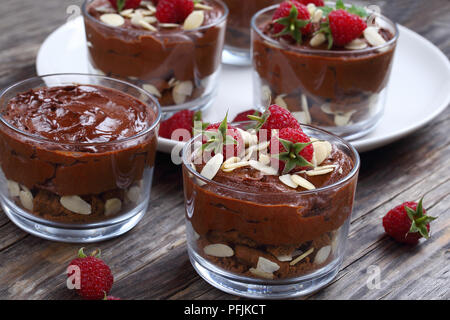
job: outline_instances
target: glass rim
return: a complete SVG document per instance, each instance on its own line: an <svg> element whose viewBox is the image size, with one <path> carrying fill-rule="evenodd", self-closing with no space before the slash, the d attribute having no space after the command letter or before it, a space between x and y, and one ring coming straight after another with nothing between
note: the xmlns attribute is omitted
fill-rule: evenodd
<svg viewBox="0 0 450 320"><path fill-rule="evenodd" d="M17 87L36 80L40 80L44 81L46 78L57 77L92 77L104 80L115 82L119 84L125 85L137 90L149 98L155 106L153 107L137 98L133 97L152 109L155 109L155 118L149 127L142 131L129 137L121 138L113 141L97 142L61 142L57 141L24 131L14 126L4 119L3 112L0 112L0 123L3 124L15 132L21 135L36 141L53 144L61 146L80 146L84 147L95 146L105 146L118 144L137 139L147 134L155 129L160 123L162 115L161 107L157 99L149 93L141 88L125 81L101 75L81 73L56 73L52 74L49 74L38 76L28 78L15 83L7 87L0 91L0 104L2 101L5 94L13 90ZM122 92L123 91L105 86L104 87ZM89 84L80 82L79 85L89 85Z"/></svg>
<svg viewBox="0 0 450 320"><path fill-rule="evenodd" d="M384 15L375 13L377 18L380 18L387 22L395 31L394 37L382 45L374 47L370 47L362 49L343 51L338 51L318 49L299 48L290 44L285 44L270 37L264 34L261 30L256 24L256 20L263 14L275 9L280 5L276 4L262 9L256 13L254 15L251 20L251 29L257 33L261 37L266 41L280 48L303 53L335 56L333 55L347 56L351 56L356 54L369 53L373 51L382 49L390 46L396 43L399 36L399 32L398 25Z"/></svg>
<svg viewBox="0 0 450 320"><path fill-rule="evenodd" d="M360 157L358 152L353 145L342 138L330 132L311 125L301 124L301 128L306 128L313 131L317 131L321 133L332 137L337 140L348 148L354 157L354 164L352 170L343 178L332 184L311 190L294 191L286 192L250 192L234 188L226 184L222 183L206 178L190 166L191 161L187 157L188 153L192 154L192 152L188 152L190 147L202 136L199 134L187 141L184 146L182 152L182 162L184 167L193 175L207 183L215 185L221 188L229 190L235 193L254 195L282 196L307 195L330 190L343 185L354 177L358 172L360 168ZM230 125L238 125L250 123L255 123L252 121L244 121L242 122L234 122Z"/></svg>
<svg viewBox="0 0 450 320"><path fill-rule="evenodd" d="M137 29L133 29L131 31L146 34L153 34L166 36L177 35L181 34L192 33L216 26L218 25L227 19L229 13L229 9L222 0L208 0L219 4L223 8L224 12L219 19L215 20L211 23L194 29L188 30L171 31L170 33L163 33L158 30L158 31L141 30ZM91 14L89 14L87 10L87 6L88 2L91 2L95 0L84 0L82 7L82 12L84 17L88 17L92 21L110 29L116 29L127 30L119 27L114 27L107 24L99 20L94 18Z"/></svg>

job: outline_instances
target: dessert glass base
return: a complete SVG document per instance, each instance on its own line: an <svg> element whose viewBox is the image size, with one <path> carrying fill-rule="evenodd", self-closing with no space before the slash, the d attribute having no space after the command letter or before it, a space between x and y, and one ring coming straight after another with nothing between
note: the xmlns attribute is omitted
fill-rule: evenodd
<svg viewBox="0 0 450 320"><path fill-rule="evenodd" d="M251 57L250 52L249 50L245 50L233 48L229 46L225 45L225 47L222 54L222 63L231 65L242 66L250 66L251 64Z"/></svg>

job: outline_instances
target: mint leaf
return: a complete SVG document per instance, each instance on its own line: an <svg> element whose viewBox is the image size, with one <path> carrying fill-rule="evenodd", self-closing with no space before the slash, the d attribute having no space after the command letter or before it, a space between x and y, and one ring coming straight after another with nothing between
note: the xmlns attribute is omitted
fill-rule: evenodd
<svg viewBox="0 0 450 320"><path fill-rule="evenodd" d="M362 7L358 7L354 5L351 6L351 7L347 9L348 12L359 16L361 17L365 17L368 16L367 11Z"/></svg>
<svg viewBox="0 0 450 320"><path fill-rule="evenodd" d="M344 9L345 11L345 7L346 8L344 3L343 0L339 0L337 1L336 2L336 9Z"/></svg>

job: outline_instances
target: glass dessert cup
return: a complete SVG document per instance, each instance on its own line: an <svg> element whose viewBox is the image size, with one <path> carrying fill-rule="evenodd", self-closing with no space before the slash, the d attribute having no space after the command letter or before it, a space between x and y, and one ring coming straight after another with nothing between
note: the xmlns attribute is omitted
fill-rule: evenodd
<svg viewBox="0 0 450 320"><path fill-rule="evenodd" d="M260 10L277 3L281 2L281 0L248 0L244 1L238 0L223 0L227 6L229 10L225 39L225 46L222 57L222 62L227 64L236 65L251 65L251 56L250 51L251 41L250 30L251 32L250 22L253 15Z"/></svg>
<svg viewBox="0 0 450 320"><path fill-rule="evenodd" d="M82 74L55 74L31 78L17 83L2 91L0 95L1 114L0 119L0 202L5 213L18 227L36 236L55 241L84 243L101 241L121 235L135 226L147 211L149 202L157 140L157 132L161 116L160 107L156 99L144 90L126 82L102 76ZM136 102L145 109L147 122L143 130L131 136L105 142L75 142L57 141L38 134L22 130L5 118L8 103L17 97L39 90L70 86L82 86L100 88ZM57 115L64 107L52 112ZM30 108L30 105L24 105L20 108ZM38 117L32 120L34 125Z"/></svg>
<svg viewBox="0 0 450 320"><path fill-rule="evenodd" d="M395 24L382 15L376 15L376 23L394 36L383 45L359 50L325 50L296 46L275 39L265 34L261 29L271 18L277 6L273 6L257 12L252 20L252 46L254 102L261 107L267 105L270 99L276 103L287 107L301 123L310 124L324 129L349 140L355 139L365 135L374 129L379 122L384 112L388 83L398 36L398 30Z"/></svg>
<svg viewBox="0 0 450 320"><path fill-rule="evenodd" d="M224 43L226 22L228 14L228 8L219 0L208 0L204 3L213 6L221 15L207 21L200 27L190 30L171 27L161 28L156 31L121 26L116 27L106 24L91 14L95 9L89 7L99 0L86 0L82 9L84 19L88 51L89 69L91 73L105 75L124 80L132 83L148 91L158 99L164 113L170 114L184 109L204 109L210 106L218 88L218 78L221 66L221 56Z"/></svg>
<svg viewBox="0 0 450 320"><path fill-rule="evenodd" d="M235 295L252 298L286 298L304 295L315 291L329 283L338 272L343 259L348 233L360 162L358 153L352 146L340 138L326 131L310 126L304 125L303 130L308 136L328 141L352 160L353 166L347 175L333 184L312 190L272 193L263 192L257 193L247 192L244 185L240 189L202 177L192 166L193 152L197 152L199 145L195 138L186 144L183 153L183 171L188 251L192 265L202 278L219 289ZM262 257L277 264L273 279L265 278L265 274L254 273ZM219 251L232 251L228 254L223 254ZM243 128L242 123L233 125ZM212 253L215 249L219 254Z"/></svg>

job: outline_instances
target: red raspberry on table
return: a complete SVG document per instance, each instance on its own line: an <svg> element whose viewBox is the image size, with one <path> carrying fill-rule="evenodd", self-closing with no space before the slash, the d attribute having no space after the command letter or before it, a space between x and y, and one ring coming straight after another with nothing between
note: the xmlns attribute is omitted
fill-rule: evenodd
<svg viewBox="0 0 450 320"><path fill-rule="evenodd" d="M83 299L94 300L99 300L104 298L110 291L114 280L110 268L99 257L100 253L96 254L94 253L90 256L86 256L81 248L78 253L78 257L70 262L69 267L74 266L79 267L80 284L80 288L75 290ZM78 272L74 271L67 274L70 277ZM75 285L75 278L73 282Z"/></svg>
<svg viewBox="0 0 450 320"><path fill-rule="evenodd" d="M290 172L294 172L312 167L311 161L312 161L314 149L310 139L300 128L284 128L279 131L279 134L271 137L270 144L270 149L271 157L274 161L278 161L279 172L286 174Z"/></svg>
<svg viewBox="0 0 450 320"><path fill-rule="evenodd" d="M402 204L397 206L389 211L383 218L383 226L387 234L389 235L397 241L402 243L413 244L418 244L419 239L423 237L427 239L429 238L429 232L430 228L429 223L435 219L435 217L427 216L425 210L422 205L422 198L419 203L413 202L405 202Z"/></svg>
<svg viewBox="0 0 450 320"><path fill-rule="evenodd" d="M187 17L194 9L194 2L191 0L159 0L156 9L156 17L160 23L183 23Z"/></svg>
<svg viewBox="0 0 450 320"><path fill-rule="evenodd" d="M230 125L227 121L227 116L225 116L224 120L219 123L210 124L203 133L203 141L202 149L207 152L212 151L212 155L218 153L222 153L225 159L235 156L239 156L242 154L244 146L244 142L241 134L237 128Z"/></svg>
<svg viewBox="0 0 450 320"><path fill-rule="evenodd" d="M293 39L298 43L302 43L302 36L310 33L311 31L310 14L306 6L294 0L292 1L285 1L280 4L272 16L274 36L283 36L288 39Z"/></svg>
<svg viewBox="0 0 450 320"><path fill-rule="evenodd" d="M249 118L258 122L256 128L258 131L258 137L266 137L266 141L270 140L273 128L279 130L283 128L295 128L301 130L300 124L294 116L286 109L285 109L275 104L268 107L261 116L250 116Z"/></svg>
<svg viewBox="0 0 450 320"><path fill-rule="evenodd" d="M328 16L329 26L333 40L334 45L339 46L344 46L353 40L361 36L362 32L367 28L366 22L359 16L355 14L350 13L342 9L340 9L331 12Z"/></svg>
<svg viewBox="0 0 450 320"><path fill-rule="evenodd" d="M250 121L249 120L251 119L247 117L250 115L251 116L260 116L261 114L258 110L253 109L245 111L244 111L236 115L232 122Z"/></svg>
<svg viewBox="0 0 450 320"><path fill-rule="evenodd" d="M317 7L321 7L325 5L324 1L322 0L295 0L302 4L306 6L307 5L311 3L317 6Z"/></svg>
<svg viewBox="0 0 450 320"><path fill-rule="evenodd" d="M197 112L189 110L184 110L177 112L168 119L161 122L159 132L159 136L168 139L172 139L172 135L176 129L182 129L186 130L189 134L181 132L177 139L179 141L184 141L186 137L190 139L192 137L192 133L194 126L194 121L201 121L201 112L199 111Z"/></svg>
<svg viewBox="0 0 450 320"><path fill-rule="evenodd" d="M116 10L121 11L127 9L134 9L140 6L141 0L108 0L111 4Z"/></svg>

